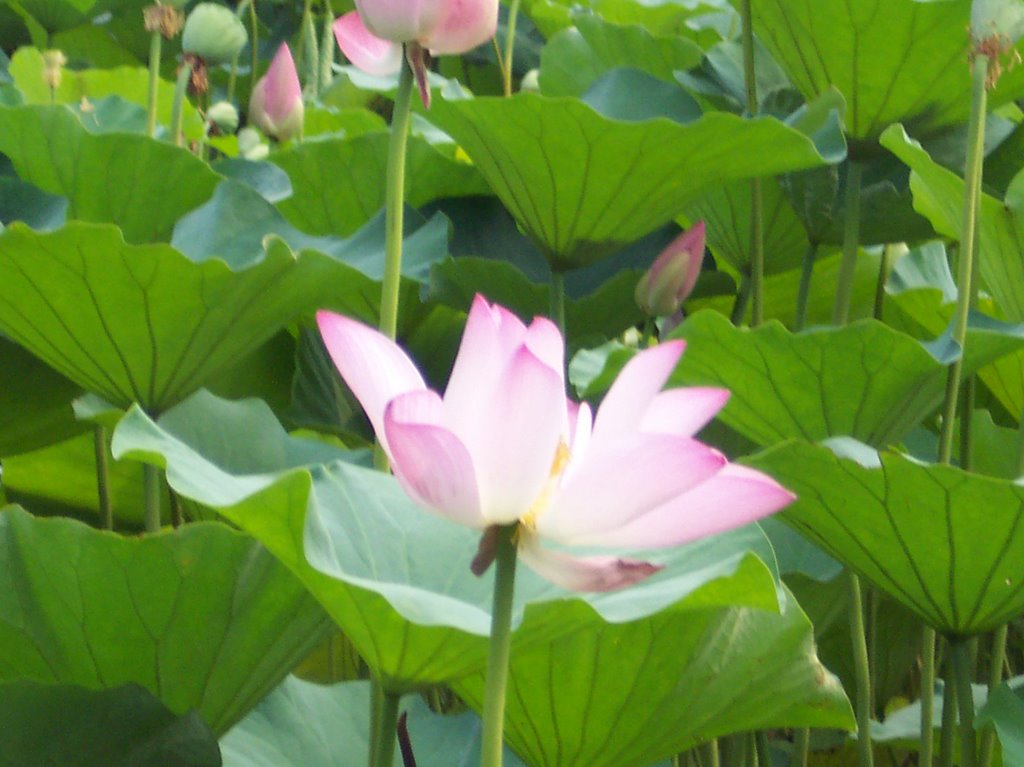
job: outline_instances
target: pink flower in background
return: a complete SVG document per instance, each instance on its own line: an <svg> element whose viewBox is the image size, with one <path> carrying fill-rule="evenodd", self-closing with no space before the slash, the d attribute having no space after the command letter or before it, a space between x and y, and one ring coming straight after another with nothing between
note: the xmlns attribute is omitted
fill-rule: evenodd
<svg viewBox="0 0 1024 767"><path fill-rule="evenodd" d="M250 98L249 119L266 134L282 141L301 133L304 117L304 109L301 87L292 55L287 44L282 44L275 55L267 72L255 85Z"/></svg>
<svg viewBox="0 0 1024 767"><path fill-rule="evenodd" d="M416 43L436 55L464 53L487 41L495 35L498 13L498 0L357 0L357 11L343 15L334 24L334 33L341 50L354 65L371 74L382 75L397 72L401 62L401 44Z"/></svg>
<svg viewBox="0 0 1024 767"><path fill-rule="evenodd" d="M666 317L678 311L695 286L700 273L704 255L706 229L703 221L699 221L688 230L676 237L662 252L638 283L635 292L635 299L644 313L652 317Z"/></svg>
<svg viewBox="0 0 1024 767"><path fill-rule="evenodd" d="M497 525L518 524L518 554L529 567L556 584L575 591L606 591L632 584L658 571L658 565L611 556L583 557L541 546L542 539L569 545L652 548L673 546L746 524L788 505L794 496L764 474L728 463L723 455L692 437L726 403L728 391L710 388L662 389L684 349L681 341L668 342L637 354L621 372L594 417L586 403L577 406L565 397L563 338L552 322L538 317L527 327L513 314L478 297L474 301L444 398L428 388L413 363L393 341L357 321L326 311L318 312L318 325L335 365L363 406L403 488L417 503L437 514L482 531Z"/></svg>

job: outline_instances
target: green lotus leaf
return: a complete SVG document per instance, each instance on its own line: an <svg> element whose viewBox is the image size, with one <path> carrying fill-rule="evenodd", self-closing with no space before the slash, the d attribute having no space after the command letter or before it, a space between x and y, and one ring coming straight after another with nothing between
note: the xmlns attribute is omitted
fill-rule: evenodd
<svg viewBox="0 0 1024 767"><path fill-rule="evenodd" d="M614 767L651 764L717 736L754 729L807 726L853 729L852 711L838 679L822 666L815 653L812 625L790 594L782 615L748 608L732 608L694 612L671 610L627 624L606 626L597 631L570 634L534 650L512 655L505 730L507 741L530 764L539 767ZM454 682L456 691L479 710L484 692L483 674Z"/></svg>
<svg viewBox="0 0 1024 767"><path fill-rule="evenodd" d="M330 624L322 610L291 575L254 540L219 523L199 523L141 538L125 538L66 519L38 519L13 506L0 513L0 681L31 680L106 689L133 682L150 691L177 715L195 708L214 732L223 733L270 690L327 633Z"/></svg>
<svg viewBox="0 0 1024 767"><path fill-rule="evenodd" d="M806 168L840 160L846 155L834 110L816 130L815 139L774 118L745 119L726 113L710 113L684 125L662 118L639 122L625 122L607 118L575 98L548 98L535 93L521 93L511 98L437 99L431 110L431 118L452 135L472 158L483 177L556 270L565 270L591 263L663 225L704 192L724 182Z"/></svg>
<svg viewBox="0 0 1024 767"><path fill-rule="evenodd" d="M66 197L69 203L67 218L118 224L129 243L168 240L174 221L209 198L220 179L208 166L185 149L140 135L90 133L75 114L64 105L31 105L12 108L0 108L0 152L10 158L19 177L46 192Z"/></svg>
<svg viewBox="0 0 1024 767"><path fill-rule="evenodd" d="M178 493L214 508L266 544L324 606L370 666L396 690L448 680L482 669L486 660L493 575L477 579L468 570L478 544L478 533L427 513L413 504L390 476L337 460L338 454L319 444L288 437L265 406L255 401L231 403L200 392L155 422L134 407L120 423L113 437L113 455L166 465L168 482ZM778 609L773 575L754 551L773 561L762 532L754 526L675 549L643 554L667 565L662 572L633 589L607 594L570 594L546 583L524 568L517 583L514 645L524 647L561 634L611 622L628 622L665 609L702 608L743 603L769 610Z"/></svg>
<svg viewBox="0 0 1024 767"><path fill-rule="evenodd" d="M0 764L12 767L19 765L60 765L64 767L94 767L101 764L107 767L221 767L221 755L214 735L194 710L177 717L147 690L133 684L97 691L71 685L58 685L16 681L0 683Z"/></svg>
<svg viewBox="0 0 1024 767"><path fill-rule="evenodd" d="M841 453L855 455L859 460L841 457L826 447L791 441L744 461L771 474L797 494L798 499L783 512L783 518L827 551L937 630L957 637L988 631L1022 614L1024 603L1024 488L1013 481L982 476L944 465L927 465L893 452L877 454L861 445L856 452L836 446Z"/></svg>
<svg viewBox="0 0 1024 767"><path fill-rule="evenodd" d="M835 86L847 101L846 126L850 138L874 142L888 125L902 120L921 136L967 120L970 104L969 33L972 0L951 0L940 2L857 0L755 0L752 4L753 30L808 100ZM1007 70L989 99L993 107L1019 96L1024 85L1024 70Z"/></svg>

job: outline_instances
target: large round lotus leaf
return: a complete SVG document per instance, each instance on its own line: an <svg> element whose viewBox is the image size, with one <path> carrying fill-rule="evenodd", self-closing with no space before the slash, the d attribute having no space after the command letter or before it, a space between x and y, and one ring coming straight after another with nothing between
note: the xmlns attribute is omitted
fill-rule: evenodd
<svg viewBox="0 0 1024 767"><path fill-rule="evenodd" d="M253 400L234 404L200 392L154 422L134 407L119 424L113 440L113 454L166 465L168 481L180 494L211 506L263 542L299 578L328 611L370 666L396 689L447 681L485 668L493 574L477 579L468 568L477 548L479 534L420 510L390 476L340 461L337 449L289 437L264 405ZM607 622L627 622L670 608L707 608L739 604L777 610L775 580L755 551L772 561L763 533L754 526L675 549L643 554L665 565L664 570L635 588L604 594L571 594L546 583L524 567L517 579L515 646L525 647L565 633L585 630Z"/></svg>
<svg viewBox="0 0 1024 767"><path fill-rule="evenodd" d="M272 689L330 628L326 614L291 575L256 541L219 523L199 523L141 538L126 538L62 518L38 519L13 506L0 513L0 681L23 679L105 689L132 682L152 692L177 715L195 707L214 732L223 732Z"/></svg>
<svg viewBox="0 0 1024 767"><path fill-rule="evenodd" d="M799 499L782 514L784 519L939 631L952 635L971 635L990 630L1024 613L1024 487L1012 481L972 474L951 466L922 464L900 454L884 452L879 455L862 445L850 451L858 460L840 457L827 447L791 442L749 458L749 464L769 473L796 493Z"/></svg>
<svg viewBox="0 0 1024 767"><path fill-rule="evenodd" d="M115 227L76 223L56 232L41 235L17 223L0 233L0 330L83 388L123 407L137 401L151 411L163 410L253 351L299 313L365 294L375 281L341 260L311 250L295 254L281 240L268 240L265 256L235 266L213 257L199 264L167 245L129 245ZM353 252L368 260L373 251L362 238Z"/></svg>
<svg viewBox="0 0 1024 767"><path fill-rule="evenodd" d="M615 767L652 764L714 737L749 730L780 727L854 728L852 712L839 680L822 666L815 653L812 625L792 596L788 594L782 615L743 607L693 612L671 610L627 624L605 626L597 631L570 634L542 647L512 655L504 734L512 747L534 767ZM482 673L454 683L454 689L478 710L482 704L485 682Z"/></svg>
<svg viewBox="0 0 1024 767"><path fill-rule="evenodd" d="M141 135L115 134L95 135L87 131L77 116L64 105L34 105L14 108L0 108L0 152L9 157L19 177L47 192L69 198L68 218L118 224L128 242L150 242L168 239L175 220L208 199L220 179L208 166L185 149Z"/></svg>
<svg viewBox="0 0 1024 767"><path fill-rule="evenodd" d="M26 767L30 765L56 765L70 767L221 767L221 755L214 735L195 710L176 716L148 691L136 685L126 685L104 690L90 690L72 685L56 685L17 681L0 683L0 764L4 767Z"/></svg>
<svg viewBox="0 0 1024 767"><path fill-rule="evenodd" d="M822 116L815 139L774 118L744 119L735 115L713 112L685 125L663 118L634 122L611 119L575 98L549 98L533 93L521 93L511 98L437 99L430 116L462 145L493 190L555 268L562 270L585 265L620 248L670 220L701 193L725 181L763 176L840 161L846 154L834 111Z"/></svg>
<svg viewBox="0 0 1024 767"><path fill-rule="evenodd" d="M972 0L947 0L939 3L912 0L752 0L753 30L806 98L813 98L833 86L843 93L847 101L846 126L851 138L873 140L892 122L903 121L921 136L967 120L969 114L971 82L968 60ZM990 97L992 107L1017 97L1024 86L1024 69L1010 67Z"/></svg>

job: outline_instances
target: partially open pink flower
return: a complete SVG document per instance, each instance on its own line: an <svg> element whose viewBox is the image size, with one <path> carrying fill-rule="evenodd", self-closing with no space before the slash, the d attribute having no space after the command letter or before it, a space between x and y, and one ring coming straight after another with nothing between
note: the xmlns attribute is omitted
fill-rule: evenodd
<svg viewBox="0 0 1024 767"><path fill-rule="evenodd" d="M668 316L678 311L695 286L701 269L704 255L706 229L703 220L675 238L662 252L638 283L635 292L636 301L645 314L654 317Z"/></svg>
<svg viewBox="0 0 1024 767"><path fill-rule="evenodd" d="M794 497L766 475L728 463L723 455L692 437L715 414L729 397L726 389L700 388L661 390L684 349L681 341L667 342L638 354L622 371L593 418L588 404L575 405L565 397L563 338L552 322L538 317L527 327L512 313L479 297L473 303L453 371L443 398L428 388L412 362L393 341L359 322L325 311L318 313L319 327L333 361L363 406L402 486L422 507L479 530L516 523L519 554L528 566L556 584L577 591L609 591L644 579L659 569L656 565L617 557L580 557L541 546L542 538L568 545L651 548L672 546L749 523L786 505Z"/></svg>
<svg viewBox="0 0 1024 767"><path fill-rule="evenodd" d="M284 141L301 132L304 119L304 108L300 83L292 55L287 44L281 44L266 74L255 84L250 98L249 119L266 134Z"/></svg>
<svg viewBox="0 0 1024 767"><path fill-rule="evenodd" d="M402 43L416 43L434 54L458 54L471 50L495 35L498 15L498 0L356 0L357 15L345 14L334 23L335 36L342 51L354 65L371 74L390 74L399 70Z"/></svg>

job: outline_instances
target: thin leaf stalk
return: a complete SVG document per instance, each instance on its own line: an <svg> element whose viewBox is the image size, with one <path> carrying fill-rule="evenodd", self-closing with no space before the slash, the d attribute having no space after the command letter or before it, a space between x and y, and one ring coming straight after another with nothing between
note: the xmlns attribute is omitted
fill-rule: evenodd
<svg viewBox="0 0 1024 767"><path fill-rule="evenodd" d="M810 728L806 727L802 727L797 732L795 747L795 767L808 767L810 748Z"/></svg>
<svg viewBox="0 0 1024 767"><path fill-rule="evenodd" d="M799 331L803 329L806 324L810 291L819 243L811 242L808 247L803 258L796 307L794 330Z"/></svg>
<svg viewBox="0 0 1024 767"><path fill-rule="evenodd" d="M984 149L984 124L987 100L985 81L988 65L987 57L980 54L972 64L972 97L965 166L965 179L957 286L958 290L957 305L953 328L953 339L960 348L960 354L950 368L942 411L942 427L939 446L939 463L949 463L951 458L955 415L958 401L963 358L972 292L972 278L974 270L975 235L980 195Z"/></svg>
<svg viewBox="0 0 1024 767"><path fill-rule="evenodd" d="M1002 681L1003 666L1006 655L1008 632L1008 624L1003 624L993 633L988 682L989 698ZM981 739L981 745L978 763L979 767L991 767L995 750L996 734L993 727L989 726L983 732Z"/></svg>
<svg viewBox="0 0 1024 767"><path fill-rule="evenodd" d="M411 104L413 84L413 70L404 56L394 107L389 145L386 176L385 267L382 288L379 330L392 340L396 338L402 257L402 241L404 222L404 206L406 154L411 113Z"/></svg>
<svg viewBox="0 0 1024 767"><path fill-rule="evenodd" d="M762 179L756 178L750 181L751 199L751 238L750 245L751 261L750 272L752 309L751 326L757 326L763 322L764 310L764 192ZM742 41L746 103L746 111L752 118L759 112L754 51L754 39L752 25L752 0L743 0L741 12L742 18Z"/></svg>
<svg viewBox="0 0 1024 767"><path fill-rule="evenodd" d="M935 649L936 635L934 630L929 626L925 626L922 633L921 690L920 746L919 756L921 764L931 767L933 759L933 731L936 667L935 660Z"/></svg>
<svg viewBox="0 0 1024 767"><path fill-rule="evenodd" d="M151 138L155 136L158 104L158 92L161 56L162 52L162 33L157 29L151 33L149 56L147 111L147 135Z"/></svg>
<svg viewBox="0 0 1024 767"><path fill-rule="evenodd" d="M97 485L98 503L100 514L101 527L105 530L113 530L113 518L110 494L108 447L107 442L107 429L98 423L93 429L95 462Z"/></svg>
<svg viewBox="0 0 1024 767"><path fill-rule="evenodd" d="M550 283L550 297L549 313L550 319L556 324L564 339L566 330L565 313L565 292L564 277L563 273L553 270Z"/></svg>
<svg viewBox="0 0 1024 767"><path fill-rule="evenodd" d="M481 767L501 767L503 755L503 730L511 641L511 625L517 552L516 540L517 524L499 527L495 565L495 577L489 652L483 709L483 721L481 759Z"/></svg>
<svg viewBox="0 0 1024 767"><path fill-rule="evenodd" d="M862 168L858 162L849 161L844 199L845 212L843 246L832 320L834 325L845 325L848 321L851 306L857 256L859 246L860 200Z"/></svg>
<svg viewBox="0 0 1024 767"><path fill-rule="evenodd" d="M371 750L372 756L370 767L392 767L397 739L398 712L401 694L391 692L384 688L382 692L379 709L379 720L375 731L377 742Z"/></svg>
<svg viewBox="0 0 1024 767"><path fill-rule="evenodd" d="M862 767L873 767L873 751L871 739L871 683L868 652L865 635L864 610L859 577L850 569L846 573L849 598L848 611L856 683L855 708L857 724L857 738L858 764Z"/></svg>
<svg viewBox="0 0 1024 767"><path fill-rule="evenodd" d="M335 47L333 33L333 26L334 18L330 4L326 2L324 10L322 35L320 45L319 78L320 93L324 91L332 82Z"/></svg>
<svg viewBox="0 0 1024 767"><path fill-rule="evenodd" d="M974 727L974 702L971 688L973 665L970 648L967 640L957 640L952 643L952 662L956 680L959 721L960 751L959 767L974 767L976 756L976 741Z"/></svg>
<svg viewBox="0 0 1024 767"><path fill-rule="evenodd" d="M187 90L192 74L192 67L188 60L182 62L177 76L172 107L172 135L175 145L183 146L184 140L182 129L183 124L184 104L187 98Z"/></svg>
<svg viewBox="0 0 1024 767"><path fill-rule="evenodd" d="M514 48L516 29L520 6L520 0L511 0L508 13L504 55L501 58L501 65L504 95L508 97L512 95L513 61L514 57Z"/></svg>
<svg viewBox="0 0 1024 767"><path fill-rule="evenodd" d="M954 763L954 747L956 731L956 714L958 697L952 664L947 664L945 672L945 681L943 699L943 708L941 724L940 749L940 767L952 767Z"/></svg>

